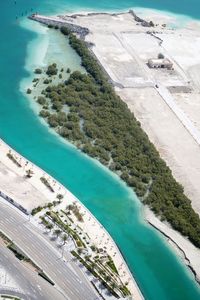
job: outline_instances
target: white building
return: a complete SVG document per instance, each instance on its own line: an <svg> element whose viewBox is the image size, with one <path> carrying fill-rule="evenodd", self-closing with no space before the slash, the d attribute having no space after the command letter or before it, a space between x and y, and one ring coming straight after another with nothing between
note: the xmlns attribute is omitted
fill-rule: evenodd
<svg viewBox="0 0 200 300"><path fill-rule="evenodd" d="M173 64L169 59L165 58L161 59L158 58L154 59L149 59L148 62L148 66L151 68L164 68L170 70L173 68Z"/></svg>

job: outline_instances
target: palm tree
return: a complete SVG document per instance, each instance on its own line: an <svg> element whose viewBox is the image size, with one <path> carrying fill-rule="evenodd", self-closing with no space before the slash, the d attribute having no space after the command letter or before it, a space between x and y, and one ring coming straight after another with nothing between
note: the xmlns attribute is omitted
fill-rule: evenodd
<svg viewBox="0 0 200 300"><path fill-rule="evenodd" d="M111 276L110 275L106 275L104 278L105 278L106 282L110 282L111 280Z"/></svg>
<svg viewBox="0 0 200 300"><path fill-rule="evenodd" d="M117 286L115 282L113 282L111 283L111 287L114 291L115 290Z"/></svg>
<svg viewBox="0 0 200 300"><path fill-rule="evenodd" d="M29 169L27 170L26 171L26 176L27 178L31 178L34 172L30 169Z"/></svg>
<svg viewBox="0 0 200 300"><path fill-rule="evenodd" d="M90 265L93 270L95 269L96 265L93 261L92 261Z"/></svg>
<svg viewBox="0 0 200 300"><path fill-rule="evenodd" d="M48 228L50 233L51 231L51 230L53 227L54 226L50 223L49 222L46 226L47 230Z"/></svg>
<svg viewBox="0 0 200 300"><path fill-rule="evenodd" d="M50 210L53 205L53 203L49 202L47 205L47 206Z"/></svg>
<svg viewBox="0 0 200 300"><path fill-rule="evenodd" d="M66 242L68 238L68 237L65 233L62 237L63 243L64 246Z"/></svg>

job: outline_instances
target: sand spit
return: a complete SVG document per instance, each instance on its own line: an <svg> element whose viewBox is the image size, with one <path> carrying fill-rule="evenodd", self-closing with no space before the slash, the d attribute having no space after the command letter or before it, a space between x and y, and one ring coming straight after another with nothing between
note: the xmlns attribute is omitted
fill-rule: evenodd
<svg viewBox="0 0 200 300"><path fill-rule="evenodd" d="M34 16L34 19L41 22L61 25L68 24L78 34L77 28L89 29L89 33L84 35L80 31L80 37L86 40L90 46L91 51L105 70L119 95L140 122L142 127L156 147L162 157L171 169L176 180L184 186L185 194L191 199L193 208L200 215L200 187L199 183L200 175L200 85L199 77L200 69L200 23L186 19L176 20L174 16L145 11L138 15L140 19L136 18L132 12L115 14L105 13L86 13L69 16L65 15L53 17ZM151 213L146 216L148 222L162 232L168 240L174 241L173 245L178 245L179 251L186 258L187 263L196 275L196 280L200 279L200 251L178 233L165 224L161 222ZM149 59L156 59L160 53L173 64L173 68L169 70L162 68L150 69L147 64ZM154 27L148 25L152 20ZM144 18L147 23L143 22Z"/></svg>
<svg viewBox="0 0 200 300"><path fill-rule="evenodd" d="M122 256L120 251L110 235L98 221L82 203L68 190L57 181L44 171L22 156L10 147L0 139L0 190L18 203L28 211L30 212L34 207L55 201L58 194L64 195L63 202L65 206L76 202L79 208L79 212L83 214L84 222L78 224L88 235L97 247L106 247L108 255L111 256L115 264L121 279L124 284L126 283L134 299L143 300L143 296L126 263ZM54 192L50 191L40 180L41 177L45 178L53 188ZM31 179L26 177L27 173L31 171L32 175ZM9 152L14 159L14 161L7 156Z"/></svg>

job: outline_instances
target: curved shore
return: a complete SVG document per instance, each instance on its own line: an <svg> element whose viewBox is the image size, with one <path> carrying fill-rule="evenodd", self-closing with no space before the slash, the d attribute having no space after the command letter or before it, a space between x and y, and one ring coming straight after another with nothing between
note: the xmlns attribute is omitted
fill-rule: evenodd
<svg viewBox="0 0 200 300"><path fill-rule="evenodd" d="M108 232L91 213L72 193L56 180L40 168L35 165L10 147L4 141L0 139L0 147L1 157L0 162L4 164L7 168L15 173L19 177L25 177L26 171L31 169L33 176L27 180L34 188L44 195L48 202L55 200L55 194L60 194L64 195L63 202L65 199L67 204L75 202L79 205L79 211L84 213L82 229L88 234L95 245L100 246L104 245L107 249L107 253L111 256L115 264L121 279L124 284L128 283L127 287L130 291L134 299L142 300L144 298L140 290L127 265L119 249ZM15 199L18 203L30 212L32 208L29 203L22 201L21 198L16 198L14 194L7 195ZM39 178L44 177L53 185L54 193L53 193L45 186L43 184ZM10 151L16 160L22 167L17 166L13 161L9 159L7 155ZM80 222L79 224L80 228L81 226ZM6 190L2 192L6 192Z"/></svg>
<svg viewBox="0 0 200 300"><path fill-rule="evenodd" d="M158 230L161 234L165 236L167 241L175 251L177 253L192 272L194 275L196 281L200 284L200 250L197 248L188 240L179 233L171 228L167 223L164 223L159 220L149 208L145 207L144 213L146 221L153 227Z"/></svg>

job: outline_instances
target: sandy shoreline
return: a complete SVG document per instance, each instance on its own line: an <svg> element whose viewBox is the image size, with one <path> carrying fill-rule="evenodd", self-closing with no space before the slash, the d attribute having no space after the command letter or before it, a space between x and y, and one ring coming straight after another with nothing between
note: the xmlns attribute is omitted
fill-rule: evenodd
<svg viewBox="0 0 200 300"><path fill-rule="evenodd" d="M130 271L120 251L110 235L94 216L91 213L75 196L55 179L11 148L4 142L0 138L0 151L1 155L0 159L1 167L4 176L1 177L0 188L3 192L15 200L26 209L31 212L32 208L55 200L58 193L64 195L63 202L68 205L76 202L79 207L79 212L84 214L83 215L84 222L78 224L90 237L94 244L98 247L106 246L107 252L113 259L123 283L128 283L127 286L134 298L140 300L144 299L141 292ZM52 186L54 190L53 194L40 180L41 177L45 177ZM9 150L22 167L18 167L14 162L7 157ZM25 177L26 171L30 169L33 171L33 176L27 180ZM6 182L4 183L5 173L6 175ZM15 184L13 188L13 180L15 180ZM21 182L19 187L19 181ZM37 203L33 200L37 200Z"/></svg>

